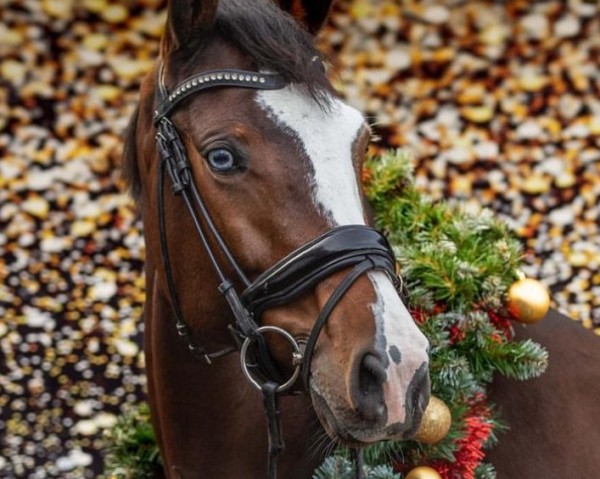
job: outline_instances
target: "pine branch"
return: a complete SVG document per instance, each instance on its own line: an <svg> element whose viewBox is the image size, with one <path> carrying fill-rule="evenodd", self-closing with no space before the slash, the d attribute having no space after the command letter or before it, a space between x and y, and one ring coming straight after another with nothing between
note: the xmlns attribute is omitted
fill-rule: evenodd
<svg viewBox="0 0 600 479"><path fill-rule="evenodd" d="M525 380L537 377L545 371L548 363L548 353L543 347L529 339L522 341L514 341L503 343L498 343L490 341L484 351L484 354L473 356L472 367L476 372L485 369L496 371L507 377L518 380Z"/></svg>
<svg viewBox="0 0 600 479"><path fill-rule="evenodd" d="M155 477L156 473L162 469L162 463L155 436L150 421L150 412L147 404L143 403L137 407L119 417L117 423L114 428L107 432L107 455L105 461L105 473L107 478L122 479L149 479Z"/></svg>
<svg viewBox="0 0 600 479"><path fill-rule="evenodd" d="M320 467L314 472L313 479L354 479L355 475L355 467L349 460L342 456L333 456L326 459ZM401 479L400 475L395 473L391 467L384 465L379 465L374 467L364 466L363 475L366 479Z"/></svg>
<svg viewBox="0 0 600 479"><path fill-rule="evenodd" d="M430 341L430 371L433 393L444 400L452 410L455 421L461 407L463 412L471 399L485 395L487 385L496 371L507 376L523 379L538 375L546 368L547 356L543 348L533 342L519 343L508 340L504 331L499 331L485 311L503 312L506 293L517 277L522 258L522 246L506 226L485 210L477 215L468 214L443 202L433 203L414 187L409 157L398 152L389 152L366 163L365 186L367 195L374 208L377 225L387 233L396 255L404 281L410 294L410 307L423 316L419 325ZM437 445L427 446L411 441L394 445L397 449L388 446L373 450L370 461L388 460L391 452L411 463L439 458L453 462L455 445L460 436L460 424L453 423L451 433ZM492 467L481 465L478 478L491 479L495 476ZM492 418L494 428L501 428L497 418ZM495 442L493 430L489 442ZM440 307L445 313L439 315Z"/></svg>
<svg viewBox="0 0 600 479"><path fill-rule="evenodd" d="M491 464L483 463L478 466L478 467L475 471L475 479L496 479L496 472L494 468Z"/></svg>

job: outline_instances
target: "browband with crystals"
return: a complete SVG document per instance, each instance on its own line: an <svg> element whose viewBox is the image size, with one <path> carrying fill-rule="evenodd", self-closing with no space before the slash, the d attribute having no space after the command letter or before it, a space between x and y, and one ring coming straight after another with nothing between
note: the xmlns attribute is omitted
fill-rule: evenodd
<svg viewBox="0 0 600 479"><path fill-rule="evenodd" d="M159 86L157 90L159 94L157 110L154 115L154 123L158 124L160 120L168 116L182 100L195 93L209 88L220 87L237 87L268 90L282 89L288 83L281 75L274 73L265 73L232 69L211 70L189 77L177 85L169 95L164 82L164 66L160 65Z"/></svg>

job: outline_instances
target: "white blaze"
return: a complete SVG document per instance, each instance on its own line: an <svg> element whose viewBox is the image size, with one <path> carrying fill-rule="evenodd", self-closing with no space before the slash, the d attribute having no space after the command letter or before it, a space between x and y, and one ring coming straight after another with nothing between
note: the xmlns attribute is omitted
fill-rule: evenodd
<svg viewBox="0 0 600 479"><path fill-rule="evenodd" d="M356 176L352 163L352 147L358 133L365 124L363 116L355 109L336 99L332 99L330 111L322 110L309 96L289 86L283 89L257 92L259 105L266 110L272 119L292 132L300 143L312 164L315 176L311 180L313 191L313 200L327 215L332 225L365 224Z"/></svg>
<svg viewBox="0 0 600 479"><path fill-rule="evenodd" d="M352 147L365 123L363 116L355 109L332 97L330 110L320 108L315 101L292 86L278 90L262 91L257 92L257 102L280 127L290 132L303 149L311 163L315 175L309 181L313 190L313 200L317 208L324 213L332 226L354 224L365 224L363 207L360 198L356 175L352 163ZM389 361L388 379L384 387L385 400L388 407L388 425L405 421L404 393L416 371L427 359L427 340L418 329L397 294L391 282L383 272L370 272L368 276L377 294L377 301L371 306L376 320L377 341L384 342ZM402 355L401 365L396 365L388 350L395 345Z"/></svg>

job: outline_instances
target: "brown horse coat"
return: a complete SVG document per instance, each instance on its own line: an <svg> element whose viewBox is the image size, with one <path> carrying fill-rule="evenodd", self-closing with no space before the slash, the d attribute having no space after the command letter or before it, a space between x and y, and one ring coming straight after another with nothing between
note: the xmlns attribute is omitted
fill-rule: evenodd
<svg viewBox="0 0 600 479"><path fill-rule="evenodd" d="M140 207L146 244L145 348L150 409L168 479L257 478L266 476L267 435L261 395L243 376L237 352L207 363L194 357L176 331L174 310L178 310L198 344L210 352L235 350L227 325L235 321L231 310L217 289L221 281L196 233L192 218L170 184L161 189L161 160L173 158L173 150L158 155L153 120L160 95L155 95L160 70L163 88L178 95L189 87L191 75L247 70L247 80L266 71L278 73L285 81L285 86L274 91L256 91L243 88L215 87L184 99L169 118L178 132L190 174L219 233L241 269L251 280L300 247L339 226L367 225L358 178L370 132L361 114L335 97L320 62L311 33L323 23L330 2L301 1L281 2L285 13L269 0L170 0L160 60L142 82L139 106L132 119L124 150L124 173ZM279 479L309 478L332 439L359 447L383 439L413 437L429 396L427 342L400 299L390 276L379 270L355 276L320 331L311 361L306 391L280 399L286 448L279 461ZM348 264L285 304L274 306L255 318L258 324L278 327L302 342L309 338L317 317L350 272ZM265 337L273 358L282 373L292 373L292 357L280 337ZM207 240L228 277L235 277L212 235ZM211 160L231 154L232 164L224 170ZM164 211L164 228L159 228L158 211ZM167 266L160 239L170 253ZM235 287L242 292L242 280Z"/></svg>
<svg viewBox="0 0 600 479"><path fill-rule="evenodd" d="M496 467L499 479L544 479L595 478L600 477L600 338L573 321L553 310L541 323L530 326L515 326L517 339L530 338L544 346L549 351L549 365L547 371L538 378L523 382L498 377L493 384L491 400L499 406L503 417L511 429L499 436L499 444L490 451L487 460Z"/></svg>

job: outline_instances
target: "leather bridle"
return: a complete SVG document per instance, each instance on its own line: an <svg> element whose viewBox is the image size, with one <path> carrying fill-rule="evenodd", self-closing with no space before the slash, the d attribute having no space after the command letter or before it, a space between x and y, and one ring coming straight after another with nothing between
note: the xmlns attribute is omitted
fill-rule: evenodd
<svg viewBox="0 0 600 479"><path fill-rule="evenodd" d="M179 84L169 94L164 81L164 69L161 63L159 69L154 124L157 129L156 138L160 162L157 186L160 244L167 284L178 333L183 337L192 353L209 364L214 360L240 349L242 369L250 381L262 391L268 423L269 443L268 478L276 478L276 459L284 447L279 417L278 397L280 393L292 387L298 376L302 375L305 387L309 387L310 363L319 334L333 310L351 286L365 273L372 270L380 270L386 273L398 288L399 282L395 269L395 258L387 240L380 232L363 225L338 226L333 228L292 252L251 281L245 275L215 225L193 178L191 167L182 141L170 117L184 99L208 89L220 87L249 88L259 90L272 90L284 88L288 84L280 75L229 69L208 71L188 78ZM172 192L183 199L203 247L218 278L218 290L225 298L235 318L234 324L228 325L236 344L211 353L194 340L192 332L183 317L180 306L169 254L164 206L164 185L165 169L171 180ZM352 268L333 292L318 316L307 340L301 342L283 329L273 326L259 326L260 315L271 307L287 304L312 289L326 277L346 268ZM268 350L264 337L264 332L273 332L281 335L292 344L294 373L291 378L284 381ZM244 288L240 296L219 261L208 239L213 240ZM357 458L357 477L361 477L359 462Z"/></svg>

